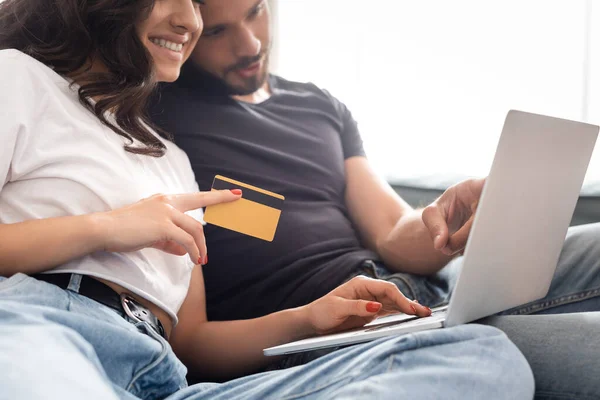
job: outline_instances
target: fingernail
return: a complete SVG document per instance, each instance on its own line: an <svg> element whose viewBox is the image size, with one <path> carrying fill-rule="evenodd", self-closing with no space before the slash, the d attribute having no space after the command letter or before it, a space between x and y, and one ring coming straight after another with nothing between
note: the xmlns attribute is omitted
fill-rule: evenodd
<svg viewBox="0 0 600 400"><path fill-rule="evenodd" d="M410 306L414 314L417 314L417 311L414 305L410 304Z"/></svg>
<svg viewBox="0 0 600 400"><path fill-rule="evenodd" d="M203 264L202 261L203 261L201 256L200 258L199 256L197 263L197 264L202 265Z"/></svg>
<svg viewBox="0 0 600 400"><path fill-rule="evenodd" d="M230 189L231 192L235 195L240 195L242 194L242 190L240 189Z"/></svg>
<svg viewBox="0 0 600 400"><path fill-rule="evenodd" d="M208 255L205 255L204 259L204 263L202 264L206 265L208 262Z"/></svg>
<svg viewBox="0 0 600 400"><path fill-rule="evenodd" d="M432 312L431 308L427 307L425 307L431 316Z"/></svg>
<svg viewBox="0 0 600 400"><path fill-rule="evenodd" d="M366 306L366 310L373 313L379 311L381 307L381 305L380 303L372 302L368 302Z"/></svg>
<svg viewBox="0 0 600 400"><path fill-rule="evenodd" d="M434 248L439 248L439 242L441 239L441 234L440 236L439 234L435 236L434 241Z"/></svg>

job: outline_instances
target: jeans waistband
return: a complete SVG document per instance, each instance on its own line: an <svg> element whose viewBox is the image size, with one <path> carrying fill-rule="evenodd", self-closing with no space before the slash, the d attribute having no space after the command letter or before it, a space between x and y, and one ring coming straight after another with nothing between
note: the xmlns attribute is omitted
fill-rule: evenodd
<svg viewBox="0 0 600 400"><path fill-rule="evenodd" d="M117 311L123 316L127 316L137 322L147 322L153 330L166 339L166 333L163 326L157 316L153 314L150 310L138 302L132 297L125 294L120 295L111 288L98 280L85 275L66 273L48 273L31 275L33 278L53 284L63 289L72 291L89 298Z"/></svg>

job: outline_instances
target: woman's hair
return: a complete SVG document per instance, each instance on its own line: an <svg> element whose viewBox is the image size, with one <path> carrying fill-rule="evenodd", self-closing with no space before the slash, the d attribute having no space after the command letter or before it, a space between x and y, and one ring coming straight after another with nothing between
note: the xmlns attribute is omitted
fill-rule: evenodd
<svg viewBox="0 0 600 400"><path fill-rule="evenodd" d="M72 77L80 84L78 92L80 102L116 133L128 139L125 149L130 152L158 157L163 156L167 147L152 133L149 126L164 135L159 129L155 128L146 115L146 107L148 99L155 87L152 58L139 38L136 28L136 23L148 17L154 5L154 0L6 0L0 3L0 49L13 48L27 54L48 66L61 75ZM92 60L100 60L106 67L108 72L98 73L89 71ZM107 112L113 113L114 121L107 119ZM89 98L99 98L95 104L90 103ZM134 140L142 144L134 145Z"/></svg>

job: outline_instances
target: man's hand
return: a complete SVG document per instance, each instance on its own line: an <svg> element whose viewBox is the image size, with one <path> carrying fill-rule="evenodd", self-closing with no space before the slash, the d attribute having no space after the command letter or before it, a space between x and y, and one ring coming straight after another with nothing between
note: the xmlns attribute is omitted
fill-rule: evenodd
<svg viewBox="0 0 600 400"><path fill-rule="evenodd" d="M430 309L406 298L394 284L386 281L373 279L362 276L358 276L338 287L326 295L305 306L305 311L312 331L318 334L324 334L362 326L368 323L377 317L399 312L423 317L431 315Z"/></svg>
<svg viewBox="0 0 600 400"><path fill-rule="evenodd" d="M450 187L436 200L422 211L422 218L425 225L429 230L435 249L440 251L444 254L449 256L462 252L465 248L481 193L485 182L485 178L479 179L470 179L459 183Z"/></svg>

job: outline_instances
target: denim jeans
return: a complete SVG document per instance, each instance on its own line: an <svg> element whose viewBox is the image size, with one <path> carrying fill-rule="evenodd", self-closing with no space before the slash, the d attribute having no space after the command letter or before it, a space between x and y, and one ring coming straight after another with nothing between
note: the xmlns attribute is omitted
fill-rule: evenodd
<svg viewBox="0 0 600 400"><path fill-rule="evenodd" d="M477 322L494 326L503 330L525 355L532 368L536 383L536 399L600 399L600 381L597 377L600 373L600 223L573 227L569 229L548 294L542 299L502 312L497 316L490 317ZM423 304L434 306L448 302L462 262L462 256L452 262L436 276L426 277L391 272L380 263L366 262L357 273L392 281L409 297L415 298ZM303 360L286 361L290 363L305 362L316 356L323 355L318 353L312 355L304 353Z"/></svg>
<svg viewBox="0 0 600 400"><path fill-rule="evenodd" d="M0 399L103 399L167 399L171 400L212 399L388 399L404 398L439 399L530 399L534 392L533 375L525 359L513 343L497 328L476 324L387 338L337 351L303 366L252 375L225 383L202 383L187 387L185 378L186 369L173 353L169 344L145 323L135 323L115 311L78 294L75 278L67 291L21 274L0 280Z"/></svg>

